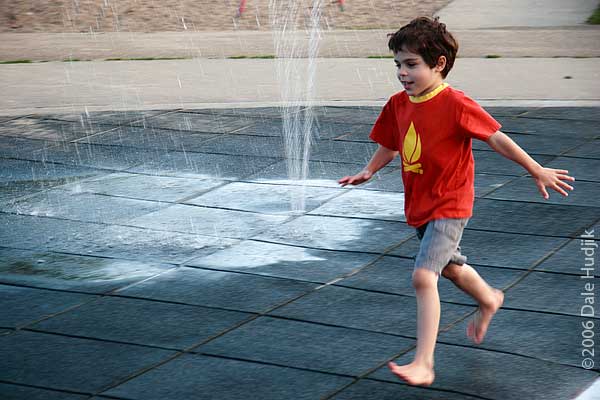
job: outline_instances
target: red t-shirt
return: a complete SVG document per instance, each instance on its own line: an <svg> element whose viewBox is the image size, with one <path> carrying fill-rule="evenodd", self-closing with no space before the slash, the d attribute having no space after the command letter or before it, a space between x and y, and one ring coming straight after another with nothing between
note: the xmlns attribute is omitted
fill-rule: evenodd
<svg viewBox="0 0 600 400"><path fill-rule="evenodd" d="M405 213L408 224L418 227L434 219L447 218L471 218L474 199L474 161L472 153L471 138L486 140L502 126L495 120L473 100L460 91L456 90L444 83L431 93L420 97L410 97L403 91L393 95L385 105L371 131L370 138L386 148L400 152L402 159L402 177L405 189Z"/></svg>

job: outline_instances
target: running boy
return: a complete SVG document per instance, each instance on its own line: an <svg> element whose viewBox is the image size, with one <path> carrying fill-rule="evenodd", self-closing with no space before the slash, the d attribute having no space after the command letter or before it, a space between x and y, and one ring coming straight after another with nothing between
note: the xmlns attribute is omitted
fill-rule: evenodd
<svg viewBox="0 0 600 400"><path fill-rule="evenodd" d="M391 361L388 365L392 372L409 384L428 386L434 381L434 352L440 316L440 304L437 283L440 274L478 301L479 307L474 319L468 324L467 335L476 343L481 343L493 316L503 303L504 296L502 291L489 286L466 261L466 257L460 254L459 243L468 220L471 216L474 199L474 163L471 144L473 138L486 141L493 150L523 166L533 178L542 196L548 198L547 186L567 197L567 190L574 189L564 181L575 181L566 170L543 168L505 134L499 131L500 124L464 93L449 86L443 81L453 66L458 48L456 40L437 19L422 17L414 20L390 36L388 47L393 51L398 77L405 90L392 96L383 108L369 136L380 145L366 167L357 174L339 179L341 185L357 185L370 179L373 174L401 154L402 160L402 175L405 191L405 214L408 224L416 228L420 244L412 277L417 299L417 347L413 363L399 366Z"/></svg>

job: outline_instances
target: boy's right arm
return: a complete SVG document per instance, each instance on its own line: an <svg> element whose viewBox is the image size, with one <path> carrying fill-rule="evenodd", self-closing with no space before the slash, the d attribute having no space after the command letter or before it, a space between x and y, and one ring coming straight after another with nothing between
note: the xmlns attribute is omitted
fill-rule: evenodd
<svg viewBox="0 0 600 400"><path fill-rule="evenodd" d="M385 166L397 156L399 152L387 148L381 145L380 144L376 152L375 152L367 166L360 172L356 175L343 177L338 182L343 187L349 184L353 185L357 185L369 180L376 172Z"/></svg>

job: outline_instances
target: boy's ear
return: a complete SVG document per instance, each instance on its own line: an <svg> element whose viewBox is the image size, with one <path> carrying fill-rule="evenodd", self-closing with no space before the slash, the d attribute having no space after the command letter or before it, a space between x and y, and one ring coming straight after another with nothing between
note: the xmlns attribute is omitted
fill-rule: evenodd
<svg viewBox="0 0 600 400"><path fill-rule="evenodd" d="M439 57L435 68L437 70L435 71L441 72L445 68L447 60L445 56L444 57L443 55Z"/></svg>

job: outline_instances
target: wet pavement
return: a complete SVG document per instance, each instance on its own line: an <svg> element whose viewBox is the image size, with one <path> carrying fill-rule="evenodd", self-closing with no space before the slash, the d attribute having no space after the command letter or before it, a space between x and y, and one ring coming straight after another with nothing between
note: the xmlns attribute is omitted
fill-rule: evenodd
<svg viewBox="0 0 600 400"><path fill-rule="evenodd" d="M367 134L381 107L317 107L319 137L311 152L310 175L305 188L288 179L283 153L281 113L277 108L231 109L191 109L8 116L0 118L0 348L0 398L9 399L319 399L572 399L599 377L600 363L589 370L583 369L582 323L599 317L581 317L584 295L582 233L598 226L600 215L600 117L597 108L488 108L510 135L539 161L550 167L567 168L576 177L575 190L567 199L552 192L548 201L543 200L525 171L491 151L483 142L474 143L476 200L473 217L464 234L462 247L470 262L489 283L506 291L506 299L481 346L470 342L464 332L477 304L442 277L439 284L442 311L436 355L436 381L429 389L403 385L385 366L390 359L404 364L415 354L416 302L410 279L418 243L403 214L403 188L397 161L381 171L370 183L354 188L340 188L335 180L360 170L375 149ZM304 193L306 206L303 212L290 212L290 198Z"/></svg>

